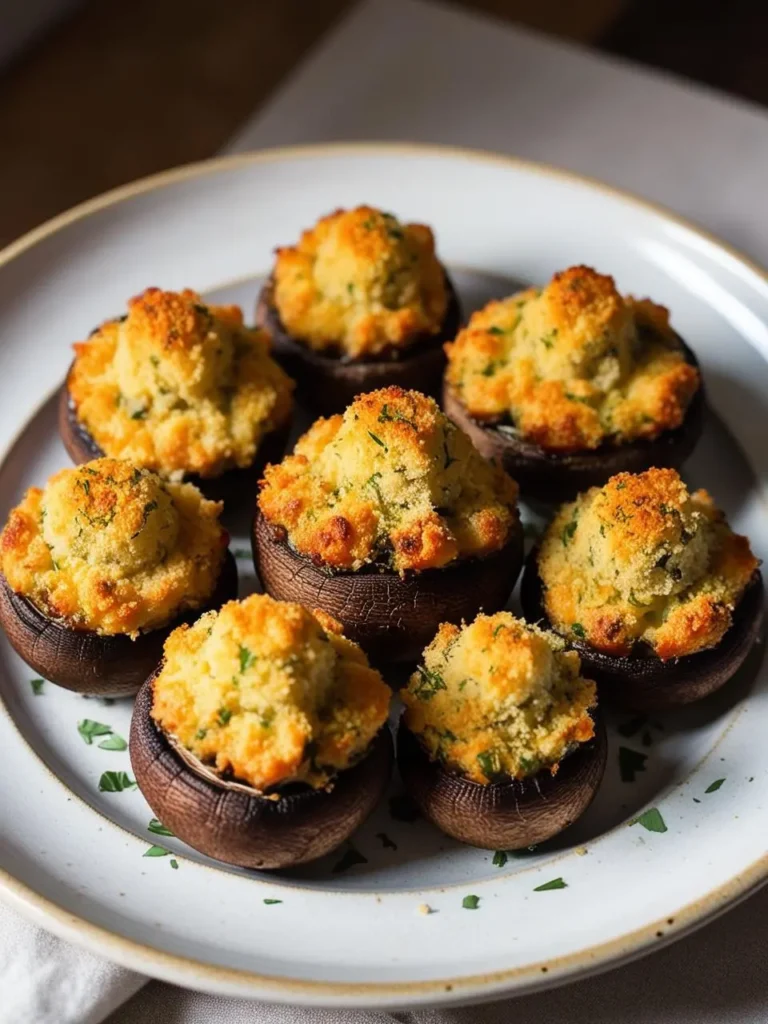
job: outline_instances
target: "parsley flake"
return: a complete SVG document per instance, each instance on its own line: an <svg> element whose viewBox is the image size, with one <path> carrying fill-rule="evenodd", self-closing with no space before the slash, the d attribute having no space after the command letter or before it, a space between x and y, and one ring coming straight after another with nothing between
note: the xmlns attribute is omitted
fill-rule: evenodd
<svg viewBox="0 0 768 1024"><path fill-rule="evenodd" d="M561 876L550 881L538 886L533 889L534 892L538 892L563 889L567 887L567 884Z"/></svg>
<svg viewBox="0 0 768 1024"><path fill-rule="evenodd" d="M709 785L705 791L705 794L709 794L715 792L720 789L720 788L726 780L725 778L721 778L716 780Z"/></svg>
<svg viewBox="0 0 768 1024"><path fill-rule="evenodd" d="M480 899L477 895L469 894L464 897L462 901L462 907L465 909L474 910L478 909Z"/></svg>
<svg viewBox="0 0 768 1024"><path fill-rule="evenodd" d="M419 665L416 670L420 677L418 683L413 692L416 698L426 701L430 701L437 691L447 689L446 684L440 673L434 670L430 670L423 666Z"/></svg>
<svg viewBox="0 0 768 1024"><path fill-rule="evenodd" d="M571 625L571 629L574 634L580 638L584 639L586 635L584 627L581 623L576 622Z"/></svg>
<svg viewBox="0 0 768 1024"><path fill-rule="evenodd" d="M637 773L645 770L645 764L648 755L620 745L618 753L619 768L622 781L630 783L634 782Z"/></svg>
<svg viewBox="0 0 768 1024"><path fill-rule="evenodd" d="M111 735L112 731L111 727L105 724L89 719L83 719L78 724L78 731L86 744L91 745L94 737Z"/></svg>
<svg viewBox="0 0 768 1024"><path fill-rule="evenodd" d="M170 861L170 867L176 871L179 867L178 861L174 858L173 857Z"/></svg>
<svg viewBox="0 0 768 1024"><path fill-rule="evenodd" d="M124 751L128 748L128 744L124 738L118 734L113 733L106 739L98 744L99 749L110 751L115 751L119 752Z"/></svg>
<svg viewBox="0 0 768 1024"><path fill-rule="evenodd" d="M345 852L332 868L332 873L340 873L347 870L355 865L368 863L368 859L363 855L350 843Z"/></svg>
<svg viewBox="0 0 768 1024"><path fill-rule="evenodd" d="M508 860L508 856L507 852L500 850L496 850L492 862L493 866L501 868L505 866Z"/></svg>
<svg viewBox="0 0 768 1024"><path fill-rule="evenodd" d="M30 680L30 685L34 696L39 696L43 694L43 687L45 680L41 678L34 678Z"/></svg>
<svg viewBox="0 0 768 1024"><path fill-rule="evenodd" d="M388 451L387 445L375 434L369 430L368 433L369 437L378 445L386 451Z"/></svg>
<svg viewBox="0 0 768 1024"><path fill-rule="evenodd" d="M135 789L137 785L135 781L124 771L107 771L101 774L98 787L100 792L120 792L127 790Z"/></svg>
<svg viewBox="0 0 768 1024"><path fill-rule="evenodd" d="M281 904L283 901L280 899L268 898L264 898L262 902L266 905L272 905Z"/></svg>
<svg viewBox="0 0 768 1024"><path fill-rule="evenodd" d="M169 855L170 851L158 845L151 845L142 856L147 857L163 857Z"/></svg>
<svg viewBox="0 0 768 1024"><path fill-rule="evenodd" d="M157 818L152 818L147 827L149 832L158 835L170 837L174 837L174 833L160 822Z"/></svg>
<svg viewBox="0 0 768 1024"><path fill-rule="evenodd" d="M257 659L257 655L253 654L248 648L242 645L239 645L239 655L240 671L243 672L250 668L254 664Z"/></svg>
<svg viewBox="0 0 768 1024"><path fill-rule="evenodd" d="M639 824L647 830L652 832L663 833L668 830L663 818L658 809L654 807L647 810L629 823L632 826Z"/></svg>

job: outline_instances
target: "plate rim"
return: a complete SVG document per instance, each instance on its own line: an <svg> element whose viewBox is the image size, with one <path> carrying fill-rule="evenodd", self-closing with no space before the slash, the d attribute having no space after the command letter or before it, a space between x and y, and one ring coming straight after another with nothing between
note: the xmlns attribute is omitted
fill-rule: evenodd
<svg viewBox="0 0 768 1024"><path fill-rule="evenodd" d="M616 938L584 948L565 957L488 973L425 981L353 982L330 982L269 975L239 968L221 967L191 957L170 953L125 937L69 911L0 867L0 894L13 907L53 933L102 956L106 948L109 958L131 969L169 981L198 987L203 980L208 991L285 1002L303 1001L306 1005L391 1007L478 1001L549 988L606 971L667 945L703 926L750 895L768 881L768 854L764 854L742 872L674 912L675 928L669 929L667 917ZM186 180L205 177L252 164L340 156L428 156L493 164L582 185L671 223L722 251L768 285L768 271L746 254L701 226L660 204L585 175L542 163L483 149L423 143L364 141L276 147L192 162L149 175L107 191L56 215L0 250L0 268L69 225L139 195L160 190ZM11 714L0 696L3 712Z"/></svg>

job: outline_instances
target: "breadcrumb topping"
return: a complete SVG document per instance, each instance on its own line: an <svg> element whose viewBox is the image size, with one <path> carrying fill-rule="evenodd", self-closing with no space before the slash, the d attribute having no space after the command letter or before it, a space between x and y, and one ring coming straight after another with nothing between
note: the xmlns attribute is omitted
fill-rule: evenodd
<svg viewBox="0 0 768 1024"><path fill-rule="evenodd" d="M501 468L485 460L473 447L468 437L442 413L436 403L422 394L395 386L358 396L342 415L318 420L297 443L293 453L276 466L267 467L259 498L259 507L269 523L284 528L295 551L334 568L357 569L370 562L386 562L398 572L442 567L460 558L487 555L502 548L518 523L516 485Z"/></svg>
<svg viewBox="0 0 768 1024"><path fill-rule="evenodd" d="M179 293L150 288L128 302L128 315L103 323L88 340L74 345L75 359L68 378L68 388L78 418L104 452L168 476L191 474L214 478L229 469L251 465L263 436L286 422L291 412L293 384L269 355L270 341L265 331L245 328L240 307L206 305L198 294L188 289Z"/></svg>
<svg viewBox="0 0 768 1024"><path fill-rule="evenodd" d="M43 489L30 487L20 504L12 510L0 539L3 572L11 589L29 599L45 616L66 622L69 627L102 633L132 635L161 626L187 610L201 607L216 589L229 538L219 522L222 504L206 500L194 485L165 482L155 474L120 460L104 458L56 473Z"/></svg>
<svg viewBox="0 0 768 1024"><path fill-rule="evenodd" d="M629 654L638 641L648 644L662 660L687 655L718 645L731 624L734 610L759 563L751 551L748 538L734 534L706 491L690 493L676 471L669 469L652 469L640 474L619 473L603 487L589 490L560 509L543 538L538 559L539 573L544 586L544 603L551 623L562 635L582 639L598 650L617 655Z"/></svg>
<svg viewBox="0 0 768 1024"><path fill-rule="evenodd" d="M362 758L387 718L391 691L357 645L343 637L339 623L321 611L312 612L297 604L277 601L266 595L254 594L242 601L230 601L219 610L206 613L193 625L179 627L166 640L163 665L154 682L152 716L161 728L172 735L203 762L263 792L287 782L304 782L315 788L325 788L336 774Z"/></svg>
<svg viewBox="0 0 768 1024"><path fill-rule="evenodd" d="M279 248L273 274L275 304L287 332L313 349L356 358L380 355L388 350L402 349L422 337L439 332L449 304L444 270L436 257L433 231L421 224L402 224L396 217L367 205L350 210L339 210L319 220L314 227L304 232L296 246Z"/></svg>
<svg viewBox="0 0 768 1024"><path fill-rule="evenodd" d="M491 616L481 614L469 625L442 624L434 640L424 651L423 661L400 694L405 705L405 725L417 735L431 758L441 761L473 781L484 784L506 777L525 778L547 767L554 775L562 758L578 744L592 739L595 725L589 712L596 704L596 685L580 676L580 659L560 637L519 620L504 610Z"/></svg>
<svg viewBox="0 0 768 1024"><path fill-rule="evenodd" d="M681 425L700 380L698 370L688 363L676 333L669 326L669 311L647 299L639 300L618 293L613 278L582 265L557 273L543 290L530 289L489 304L471 317L468 325L445 349L448 356L447 380L471 415L481 421L497 424L548 451L562 453L596 448L603 444L654 438Z"/></svg>

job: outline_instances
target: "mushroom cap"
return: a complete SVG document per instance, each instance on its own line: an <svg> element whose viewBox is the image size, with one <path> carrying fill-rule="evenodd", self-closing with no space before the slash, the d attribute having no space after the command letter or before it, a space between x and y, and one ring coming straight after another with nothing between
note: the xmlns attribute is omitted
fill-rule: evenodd
<svg viewBox="0 0 768 1024"><path fill-rule="evenodd" d="M414 735L401 724L397 740L398 767L407 790L426 817L445 833L462 842L486 849L519 849L545 841L568 827L584 812L595 795L603 777L607 756L607 739L604 725L599 717L595 720L595 735L592 740L577 747L563 759L554 775L545 767L529 778L480 784L452 772L436 761L430 759Z"/></svg>
<svg viewBox="0 0 768 1024"><path fill-rule="evenodd" d="M626 656L611 655L596 650L587 643L569 638L569 643L580 655L583 673L597 682L601 700L627 711L659 711L691 703L707 696L727 683L744 662L762 629L764 614L764 588L762 575L758 569L754 574L734 611L732 624L717 647L664 661L654 653L637 652ZM533 548L527 559L521 586L521 602L526 618L552 628L544 609L542 587L537 567L537 549Z"/></svg>
<svg viewBox="0 0 768 1024"><path fill-rule="evenodd" d="M315 414L327 416L344 410L358 394L394 385L418 391L436 398L440 395L440 383L446 361L442 343L453 338L460 326L462 317L458 296L447 272L445 278L449 299L442 327L439 333L418 338L402 350L393 351L389 358L350 360L314 351L289 334L283 325L273 299L273 282L269 278L263 286L256 307L256 322L272 334L274 358L297 383L300 400Z"/></svg>
<svg viewBox="0 0 768 1024"><path fill-rule="evenodd" d="M506 603L517 579L523 556L523 529L516 524L503 548L485 557L460 560L439 569L430 569L401 576L392 570L375 566L355 571L332 571L295 552L257 510L252 533L254 558L259 576L268 593L277 599L294 601L311 608L320 608L341 622L346 636L360 645L375 663L414 661L434 636L441 621L459 623L474 618L480 608L489 613L500 610Z"/></svg>
<svg viewBox="0 0 768 1024"><path fill-rule="evenodd" d="M12 646L22 659L45 679L79 693L104 697L134 695L162 658L164 642L171 631L184 623L192 622L205 611L217 608L237 596L238 578L236 562L231 553L227 551L215 590L203 607L189 611L163 626L140 634L135 640L126 635L103 635L91 630L79 630L47 617L27 598L12 591L4 576L0 573L0 621Z"/></svg>
<svg viewBox="0 0 768 1024"><path fill-rule="evenodd" d="M664 468L679 468L692 453L702 433L706 401L703 381L694 394L681 427L664 432L655 440L641 440L618 444L604 444L592 450L562 454L546 452L540 446L502 431L496 425L484 425L469 414L456 393L446 382L443 388L443 407L447 415L469 435L476 447L487 459L496 458L517 482L525 495L549 502L562 502L591 487L602 485L612 476L622 472L641 472L651 467ZM687 361L698 368L698 361L692 350L680 339Z"/></svg>
<svg viewBox="0 0 768 1024"><path fill-rule="evenodd" d="M154 672L145 682L136 699L131 724L129 750L136 781L155 814L180 839L206 855L236 866L258 869L285 868L319 858L337 847L361 824L379 802L389 782L394 757L391 732L385 723L361 761L337 775L331 790L315 790L308 786L294 787L274 800L238 783L216 780L193 769L150 717Z"/></svg>

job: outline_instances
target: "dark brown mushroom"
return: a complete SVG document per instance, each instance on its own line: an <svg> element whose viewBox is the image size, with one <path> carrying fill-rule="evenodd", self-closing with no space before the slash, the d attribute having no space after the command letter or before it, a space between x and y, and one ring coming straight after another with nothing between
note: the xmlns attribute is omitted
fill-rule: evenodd
<svg viewBox="0 0 768 1024"><path fill-rule="evenodd" d="M317 859L340 845L369 815L383 795L392 773L393 743L387 724L377 734L364 758L337 775L330 790L316 790L306 785L293 785L273 798L235 781L220 780L210 772L195 770L191 756L182 756L150 716L154 673L140 690L133 711L129 743L131 762L137 783L155 814L178 838L209 857L242 867L258 869L285 868Z"/></svg>
<svg viewBox="0 0 768 1024"><path fill-rule="evenodd" d="M270 278L261 289L256 311L257 323L268 330L273 338L273 357L296 382L299 400L315 415L328 415L343 411L358 394L393 385L422 392L439 400L445 360L443 343L455 337L461 322L461 309L454 287L447 274L445 278L449 299L443 323L438 333L417 338L403 350L393 349L390 354L370 359L347 359L338 352L316 352L286 331L273 300L273 283Z"/></svg>
<svg viewBox="0 0 768 1024"><path fill-rule="evenodd" d="M217 477L208 478L197 475L186 476L185 480L196 485L207 498L233 504L251 500L257 489L258 483L266 464L280 461L284 453L291 427L291 418L285 423L264 437L259 446L253 463L246 468L229 470ZM85 425L78 420L76 410L65 382L60 392L58 410L58 426L61 439L67 452L74 463L78 465L105 456L104 452L96 442Z"/></svg>
<svg viewBox="0 0 768 1024"><path fill-rule="evenodd" d="M637 644L637 650L626 656L611 655L592 648L587 642L569 638L569 643L580 655L584 675L597 681L601 700L624 710L641 712L660 711L688 704L708 696L729 681L744 662L761 630L764 612L764 587L761 573L756 571L734 612L732 624L717 647L678 658L662 660L646 645ZM537 564L538 550L534 549L529 556L522 579L521 601L525 617L532 622L542 622L547 628L552 628L543 603L543 587Z"/></svg>
<svg viewBox="0 0 768 1024"><path fill-rule="evenodd" d="M447 415L469 435L475 446L486 458L498 460L519 485L523 494L543 501L559 503L570 499L593 486L601 486L612 476L620 472L638 473L651 468L679 468L692 453L702 433L706 400L701 380L681 425L673 430L667 430L654 440L641 440L617 444L604 444L595 449L563 454L548 452L539 446L516 435L513 429L503 424L482 423L470 415L453 389L445 381L443 391L443 408ZM688 362L698 368L698 362L692 350L680 340Z"/></svg>
<svg viewBox="0 0 768 1024"><path fill-rule="evenodd" d="M372 660L380 664L416 660L442 623L474 619L480 608L490 615L504 607L513 589L522 563L523 551L522 528L516 526L503 548L485 557L461 560L442 568L409 573L403 577L387 567L375 565L356 571L331 570L294 551L287 542L284 529L270 525L259 510L253 526L253 552L258 574L267 592L277 599L293 601L310 608L320 608L342 623L345 636L359 644Z"/></svg>
<svg viewBox="0 0 768 1024"><path fill-rule="evenodd" d="M0 574L0 621L11 644L22 659L44 678L63 687L84 694L105 697L117 697L135 694L162 658L164 642L172 630L181 624L194 622L204 611L215 609L237 597L238 579L236 563L231 553L227 552L215 591L203 607L185 613L164 626L140 633L135 640L124 634L103 635L93 631L69 627L65 622L47 617L29 600L11 589L4 575Z"/></svg>
<svg viewBox="0 0 768 1024"><path fill-rule="evenodd" d="M588 807L596 793L604 773L607 755L607 740L604 726L598 715L595 724L595 736L591 741L579 745L564 757L554 775L545 767L529 778L495 781L484 785L471 780L430 758L415 735L401 723L397 743L398 767L406 789L426 818L448 835L462 842L482 848L514 850L537 844L551 838L572 824Z"/></svg>

